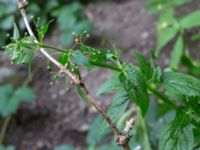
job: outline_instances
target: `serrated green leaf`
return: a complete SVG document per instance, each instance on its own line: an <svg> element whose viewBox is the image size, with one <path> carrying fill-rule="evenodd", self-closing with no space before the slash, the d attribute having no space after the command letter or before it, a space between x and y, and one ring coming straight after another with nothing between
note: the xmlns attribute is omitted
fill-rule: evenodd
<svg viewBox="0 0 200 150"><path fill-rule="evenodd" d="M196 121L200 121L199 114L200 114L200 110L198 105L199 97L191 97L187 98L189 97L184 97L185 102L187 106L189 114L193 117L194 117Z"/></svg>
<svg viewBox="0 0 200 150"><path fill-rule="evenodd" d="M180 94L179 94L175 92L166 91L165 94L171 98L175 100L184 100L185 99L184 95Z"/></svg>
<svg viewBox="0 0 200 150"><path fill-rule="evenodd" d="M128 105L128 99L129 99L126 91L122 89L122 90L117 92L117 93L114 97L111 104L108 109L107 114L111 119L113 123L117 123L115 122L122 116L126 109ZM101 130L105 130L108 126L109 127L108 123L104 120L104 121L101 127Z"/></svg>
<svg viewBox="0 0 200 150"><path fill-rule="evenodd" d="M194 144L194 138L193 131L192 127L187 125L188 121L188 119L181 115L179 115L164 131L160 139L159 144L159 150L193 150Z"/></svg>
<svg viewBox="0 0 200 150"><path fill-rule="evenodd" d="M117 73L115 74L114 74L101 86L97 92L97 96L98 95L106 93L109 93L113 91L116 91L117 94L114 97L111 104L108 109L107 113L108 115L114 123L122 116L125 111L128 104L128 95L126 91L125 90L123 85L119 79L119 74ZM108 125L106 121L104 121L101 126L101 131L105 130L109 125Z"/></svg>
<svg viewBox="0 0 200 150"><path fill-rule="evenodd" d="M141 54L137 52L136 51L135 56L139 64L139 67L142 73L143 73L147 80L151 78L152 74L151 64L147 61L147 58L146 58Z"/></svg>
<svg viewBox="0 0 200 150"><path fill-rule="evenodd" d="M97 50L93 48L83 44L80 45L80 50L84 53L91 53L96 51Z"/></svg>
<svg viewBox="0 0 200 150"><path fill-rule="evenodd" d="M191 76L182 73L174 72L164 72L162 76L162 82L161 86L163 86L167 91L179 94L190 96L200 96L200 80Z"/></svg>
<svg viewBox="0 0 200 150"><path fill-rule="evenodd" d="M68 64L67 63L69 59L69 58L68 54L65 54L61 56L58 58L58 60L62 65Z"/></svg>
<svg viewBox="0 0 200 150"><path fill-rule="evenodd" d="M200 144L199 146L200 137L200 133L199 129L195 128L193 130L195 141L195 148L192 150L200 150Z"/></svg>
<svg viewBox="0 0 200 150"><path fill-rule="evenodd" d="M82 65L88 68L92 67L91 66L91 65L88 60L85 56L81 51L77 50L78 51L74 51L74 53L72 55L71 59L73 63L78 65Z"/></svg>
<svg viewBox="0 0 200 150"><path fill-rule="evenodd" d="M5 54L9 56L10 57L12 61L18 64L23 64L25 63L30 64L30 63L32 60L34 53L35 49L36 51L36 46L32 43L34 43L34 41L33 37L32 37L28 36L30 37L25 37L21 39L18 41L14 41L3 48L5 48Z"/></svg>
<svg viewBox="0 0 200 150"><path fill-rule="evenodd" d="M148 109L149 102L148 97L146 83L145 79L142 73L138 70L134 68L131 64L128 64L123 67L125 73L121 74L120 79L122 83L124 86L125 90L126 90L131 101L135 102L135 103L141 110L143 118Z"/></svg>
<svg viewBox="0 0 200 150"><path fill-rule="evenodd" d="M198 26L200 25L200 19L199 21L200 15L200 11L198 10L196 11L195 11L188 15L183 17L183 18L180 19L180 23L183 28L187 29Z"/></svg>
<svg viewBox="0 0 200 150"><path fill-rule="evenodd" d="M90 62L95 62L104 63L108 61L112 61L117 57L115 53L109 50L97 49L95 49L91 47L87 46L83 44L80 45L80 50L85 54L87 55Z"/></svg>
<svg viewBox="0 0 200 150"><path fill-rule="evenodd" d="M96 95L99 95L107 93L112 93L110 92L115 91L122 87L123 87L123 86L120 81L119 78L119 74L113 74L106 82L102 84L98 90Z"/></svg>
<svg viewBox="0 0 200 150"><path fill-rule="evenodd" d="M177 137L171 137L170 133L172 133L169 130L164 133L165 134L163 138L161 140L159 145L159 149L162 150L193 150L194 142L193 132L191 128L192 127L188 127L184 128L181 132L181 134Z"/></svg>
<svg viewBox="0 0 200 150"><path fill-rule="evenodd" d="M184 43L183 38L180 34L175 44L171 54L170 62L170 66L175 69L178 69L179 64L183 53L184 45Z"/></svg>
<svg viewBox="0 0 200 150"><path fill-rule="evenodd" d="M20 34L17 26L15 22L14 25L13 38L14 40L18 40L20 38Z"/></svg>

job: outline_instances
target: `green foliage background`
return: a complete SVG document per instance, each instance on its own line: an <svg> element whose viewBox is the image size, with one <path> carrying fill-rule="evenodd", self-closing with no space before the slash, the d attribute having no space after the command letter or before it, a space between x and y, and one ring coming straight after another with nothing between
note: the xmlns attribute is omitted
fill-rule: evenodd
<svg viewBox="0 0 200 150"><path fill-rule="evenodd" d="M33 0L29 0L29 6L27 9L29 18L30 16L34 15L34 16L35 21L39 16L40 20L40 25L46 24L49 20L54 19L53 23L57 23L59 28L62 33L60 39L60 43L64 46L70 46L73 42L73 36L72 34L73 32L78 35L84 31L85 30L89 33L92 29L92 25L89 20L88 21L86 17L84 14L83 9L85 5L85 3L81 3L80 1L76 0L43 0L37 1ZM25 28L23 21L21 17L18 9L17 0L1 0L0 3L0 35L1 33L0 40L0 47L1 47L9 40L9 36L12 31L12 28L15 21L19 26L22 32Z"/></svg>

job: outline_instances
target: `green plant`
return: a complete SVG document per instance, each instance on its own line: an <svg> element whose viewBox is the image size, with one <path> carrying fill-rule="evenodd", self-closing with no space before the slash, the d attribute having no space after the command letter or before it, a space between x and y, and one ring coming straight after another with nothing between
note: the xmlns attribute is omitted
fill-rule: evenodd
<svg viewBox="0 0 200 150"><path fill-rule="evenodd" d="M191 45L192 41L197 40L198 40L198 35L200 34L195 34L189 37L187 33L193 29L200 26L200 22L198 18L200 17L200 11L196 10L186 15L183 15L178 17L177 13L174 8L177 6L184 4L189 2L189 0L176 0L172 1L162 0L151 0L148 5L148 9L152 12L156 13L160 13L159 18L156 24L157 36L157 47L156 54L157 56L160 52L170 41L175 40L175 42L171 52L170 61L170 67L174 69L179 69L181 64L187 67L190 74L199 74L200 63L196 60L196 62L193 57L190 56L191 52L194 47L192 46ZM195 47L195 49L199 48Z"/></svg>
<svg viewBox="0 0 200 150"><path fill-rule="evenodd" d="M77 35L81 34L84 31L90 32L92 29L92 25L89 20L87 20L84 13L83 12L83 6L81 3L77 2L74 2L69 5L64 6L57 9L52 13L57 19L58 24L60 29L63 33L60 38L61 45L68 46L73 44L74 36L72 33L76 34Z"/></svg>
<svg viewBox="0 0 200 150"><path fill-rule="evenodd" d="M153 13L159 13L163 12L167 10L167 11L173 9L174 7L182 5L190 1L191 0L175 0L171 1L163 0L149 0L147 7L150 12Z"/></svg>
<svg viewBox="0 0 200 150"><path fill-rule="evenodd" d="M74 0L63 1L61 0L57 1L53 0L44 0L37 2L34 0L29 0L29 6L27 9L27 16L31 16L33 13L36 18L39 17L40 23L40 24L44 24L46 23L53 17L55 18L62 33L60 40L61 44L65 46L71 46L74 36L73 38L72 32L76 32L74 33L79 34L86 29L89 33L92 29L92 25L91 24L86 17L83 12L84 5L80 2L82 1ZM1 34L0 41L0 47L2 47L9 39L9 35L12 29L13 23L16 22L19 26L21 30L25 30L25 27L22 20L17 12L18 12L17 1L15 0L3 0L1 1L0 2L0 30Z"/></svg>
<svg viewBox="0 0 200 150"><path fill-rule="evenodd" d="M35 100L35 93L29 88L25 86L20 87L16 89L13 88L12 85L7 84L9 85L0 86L0 116L5 120L2 126L0 134L0 144L3 144L5 135L6 133L7 128L9 124L11 117L14 113L16 113L19 108L21 102L25 101L27 102ZM11 150L15 149L13 147L9 147L5 148L2 146L0 146L0 149L5 150Z"/></svg>
<svg viewBox="0 0 200 150"><path fill-rule="evenodd" d="M30 101L35 99L35 95L32 90L24 86L19 88L15 90L13 89L11 85L5 85L0 88L0 96L1 100L0 109L0 113L1 117L8 117L10 116L17 111L22 100L23 101Z"/></svg>
<svg viewBox="0 0 200 150"><path fill-rule="evenodd" d="M30 36L26 35L20 38L16 26L14 28L14 34L12 42L5 46L5 53L12 58L14 56L13 62L20 64L32 61L33 55L37 49L52 63L56 65L60 70L59 72L69 76L75 86L82 100L96 109L100 115L95 121L88 134L87 142L89 150L100 149L98 150L111 149L123 149L127 150L139 148L149 150L156 145L150 143L151 138L148 132L148 122L144 119L154 118L154 125L162 125L165 129L162 134L156 133L160 138L157 145L159 150L191 150L199 148L199 140L200 134L199 130L200 122L199 111L198 107L200 98L200 80L190 75L172 70L171 68L161 69L156 60L159 53L155 55L152 51L150 61L140 53L135 53L134 57L138 62L139 66L129 63L123 62L120 58L119 53L115 51L95 49L86 45L81 42L85 34L83 33L76 42L77 46L75 50L69 49L62 49L43 44L42 38L47 30L48 25L43 26L37 30L39 34L39 41L35 36L29 24L25 11L25 5L22 0L18 0L19 6L21 12ZM89 70L99 67L113 71L113 76L101 86L97 93L99 95L109 93L116 93L109 108L107 113L99 106L85 85L81 77L81 67L85 67ZM111 130L115 135L115 142L111 144L100 147L98 145ZM60 57L56 59L43 48L47 48L60 53ZM160 111L157 116L150 115L150 111L154 111L153 107ZM165 124L156 120L162 116L168 122ZM18 53L11 54L12 45ZM133 112L136 112L136 117L131 117ZM180 38L177 45L178 45L183 41ZM24 44L31 48L24 48ZM25 62L24 58L30 58ZM29 56L29 52L31 52L31 58ZM154 96L154 100L149 99ZM170 21L174 19L169 18Z"/></svg>
<svg viewBox="0 0 200 150"><path fill-rule="evenodd" d="M12 146L5 147L1 145L0 146L0 150L14 150L16 149Z"/></svg>
<svg viewBox="0 0 200 150"><path fill-rule="evenodd" d="M7 38L7 31L11 29L12 29L13 24L14 20L14 16L10 14L15 14L13 13L17 11L17 4L14 0L12 1L4 1L4 0L0 2L0 20L1 18L0 29L1 34L0 41L0 46L4 45ZM9 5L11 6L8 6Z"/></svg>

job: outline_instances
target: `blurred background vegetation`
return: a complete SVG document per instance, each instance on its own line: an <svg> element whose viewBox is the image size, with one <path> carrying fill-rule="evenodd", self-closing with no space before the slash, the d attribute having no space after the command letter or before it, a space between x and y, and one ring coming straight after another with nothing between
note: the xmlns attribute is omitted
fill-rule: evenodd
<svg viewBox="0 0 200 150"><path fill-rule="evenodd" d="M28 14L29 18L36 19L34 20L40 19L40 25L43 25L53 19L53 24L57 23L59 28L62 33L59 39L60 39L60 43L64 46L70 46L73 42L73 36L72 34L73 32L78 35L84 31L88 32L92 31L92 26L91 22L87 19L84 13L84 6L90 1L82 0L40 0L34 1L36 0L30 0L29 2L29 6L27 9ZM25 29L25 27L22 19L18 10L17 0L1 0L0 3L0 34L1 32L0 41L0 47L1 47L7 42L9 38L9 34L12 33L13 23L16 22L19 26L21 30L21 31ZM30 15L34 13L34 18Z"/></svg>

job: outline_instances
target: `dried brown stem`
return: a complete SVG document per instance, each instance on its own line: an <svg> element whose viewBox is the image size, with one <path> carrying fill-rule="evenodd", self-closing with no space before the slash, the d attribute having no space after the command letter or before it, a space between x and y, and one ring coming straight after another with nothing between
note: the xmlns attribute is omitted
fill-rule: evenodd
<svg viewBox="0 0 200 150"><path fill-rule="evenodd" d="M130 137L128 134L121 134L119 130L117 129L116 125L112 122L110 118L90 94L87 88L83 82L82 83L81 79L69 71L66 67L61 64L48 53L46 52L44 48L39 48L40 52L49 60L54 64L60 69L60 71L69 76L74 83L74 84L79 85L86 94L87 97L92 106L100 113L109 125L113 131L117 139L117 141L121 141L118 144L124 148L126 150L131 150L128 144ZM33 32L28 21L28 20L25 9L27 4L24 3L23 0L18 0L18 5L23 18L25 24L30 36L34 37L34 41L35 43L39 43L39 42Z"/></svg>
<svg viewBox="0 0 200 150"><path fill-rule="evenodd" d="M115 123L114 125L110 118L105 112L97 103L94 99L89 93L88 89L86 88L84 83L81 82L80 86L82 90L83 90L87 97L93 107L95 107L95 108L103 117L108 123L112 129L115 135L117 136L121 134L115 125Z"/></svg>

